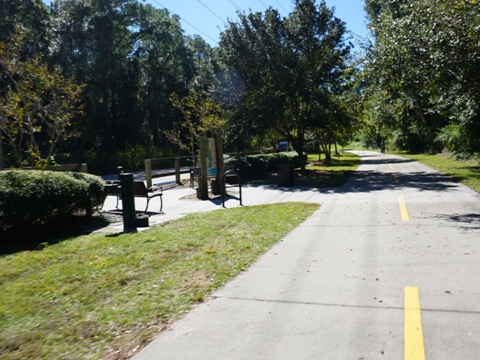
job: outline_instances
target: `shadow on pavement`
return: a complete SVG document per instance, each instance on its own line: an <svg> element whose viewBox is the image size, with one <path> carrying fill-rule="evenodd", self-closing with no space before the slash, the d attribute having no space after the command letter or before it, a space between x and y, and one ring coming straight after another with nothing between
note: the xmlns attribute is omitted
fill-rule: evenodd
<svg viewBox="0 0 480 360"><path fill-rule="evenodd" d="M362 155L361 159L361 163L364 164L373 165L392 164L411 163L416 161L410 159L398 157L393 158L391 157L384 157L380 156L377 154L373 154L371 155Z"/></svg>
<svg viewBox="0 0 480 360"><path fill-rule="evenodd" d="M436 217L437 219L441 219L448 222L453 222L456 226L468 231L475 230L480 230L480 214L476 213L466 213L464 214L453 214L449 215L441 214L433 214L432 216Z"/></svg>
<svg viewBox="0 0 480 360"><path fill-rule="evenodd" d="M387 173L375 171L361 171L355 173L344 186L338 189L336 193L361 192L369 192L386 190L403 189L411 187L424 191L448 191L456 188L456 184L452 182L450 177L437 173L422 172L404 173L397 175L393 173Z"/></svg>

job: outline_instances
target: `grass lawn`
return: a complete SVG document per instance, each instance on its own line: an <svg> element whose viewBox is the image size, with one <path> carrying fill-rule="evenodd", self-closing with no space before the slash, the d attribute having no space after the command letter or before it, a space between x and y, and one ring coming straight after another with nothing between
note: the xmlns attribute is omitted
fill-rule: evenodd
<svg viewBox="0 0 480 360"><path fill-rule="evenodd" d="M221 286L252 264L263 253L312 214L320 206L307 203L287 203L252 207L237 208L190 215L143 232L117 235L95 234L74 237L45 247L41 250L22 251L0 256L0 359L128 359L141 347L150 341L167 325L189 310L193 305L206 299L213 290Z"/></svg>
<svg viewBox="0 0 480 360"><path fill-rule="evenodd" d="M444 174L451 176L454 180L459 182L480 193L480 166L478 162L474 160L462 161L456 160L443 156L440 154L435 155L419 154L408 154L404 152L398 152L394 154L414 160L431 167Z"/></svg>

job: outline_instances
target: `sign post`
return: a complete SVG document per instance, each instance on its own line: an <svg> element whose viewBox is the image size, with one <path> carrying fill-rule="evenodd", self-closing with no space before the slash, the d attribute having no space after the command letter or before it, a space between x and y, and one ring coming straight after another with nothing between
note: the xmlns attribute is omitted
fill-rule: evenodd
<svg viewBox="0 0 480 360"><path fill-rule="evenodd" d="M200 144L199 148L200 162L201 174L198 180L197 198L203 200L209 200L208 193L208 189L207 166L207 148L208 138L203 134L200 138Z"/></svg>

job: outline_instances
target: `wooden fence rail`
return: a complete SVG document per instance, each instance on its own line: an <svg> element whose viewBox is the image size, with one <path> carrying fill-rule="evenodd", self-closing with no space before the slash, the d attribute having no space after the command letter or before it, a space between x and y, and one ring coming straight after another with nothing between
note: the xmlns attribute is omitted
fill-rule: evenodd
<svg viewBox="0 0 480 360"><path fill-rule="evenodd" d="M175 170L175 182L180 185L182 184L180 177L181 170L180 163L181 160L190 160L191 162L191 157L172 157L170 158L144 159L145 173L146 183L148 188L152 186L152 180L153 176L152 171L152 164L169 163L173 163Z"/></svg>

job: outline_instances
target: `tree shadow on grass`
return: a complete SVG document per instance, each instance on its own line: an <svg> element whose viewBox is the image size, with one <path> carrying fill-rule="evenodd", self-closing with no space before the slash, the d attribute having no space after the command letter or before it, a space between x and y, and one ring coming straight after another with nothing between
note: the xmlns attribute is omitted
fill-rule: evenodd
<svg viewBox="0 0 480 360"><path fill-rule="evenodd" d="M47 223L6 230L0 230L0 256L23 251L41 250L47 246L61 242L70 238L91 233L96 230L100 229L109 225L113 221L102 215L98 214L94 214L90 219L83 215L75 215L53 220Z"/></svg>
<svg viewBox="0 0 480 360"><path fill-rule="evenodd" d="M467 180L480 180L480 166L464 166L458 168L459 170L465 172L463 173L468 173L468 176L465 175L461 173L451 174L452 178L459 182L461 182Z"/></svg>

